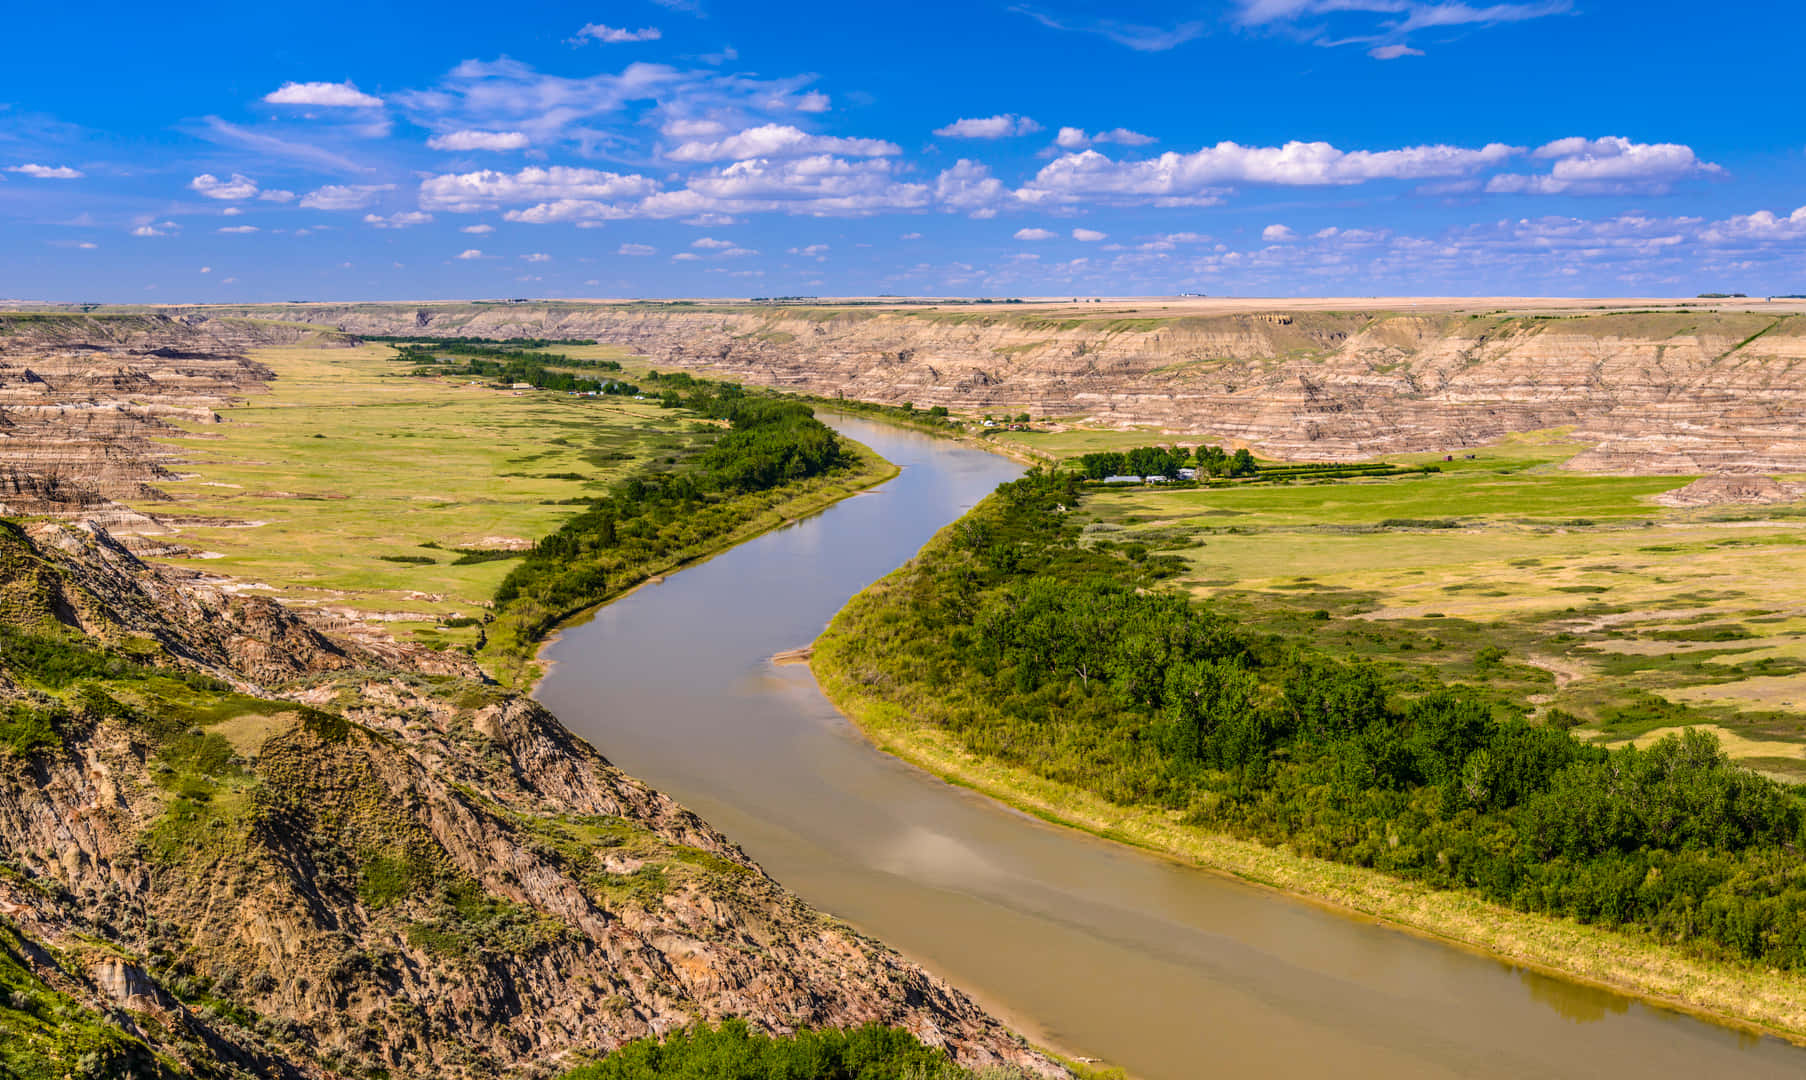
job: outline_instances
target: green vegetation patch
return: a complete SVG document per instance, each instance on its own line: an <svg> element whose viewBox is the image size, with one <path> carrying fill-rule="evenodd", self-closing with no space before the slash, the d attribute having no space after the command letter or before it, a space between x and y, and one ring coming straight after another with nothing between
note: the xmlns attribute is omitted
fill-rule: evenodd
<svg viewBox="0 0 1806 1080"><path fill-rule="evenodd" d="M788 1035L770 1036L753 1030L744 1020L730 1019L717 1026L699 1025L666 1035L627 1042L600 1060L565 1073L564 1080L976 1080L976 1075L955 1065L943 1051L928 1047L904 1030L869 1024L851 1029L803 1029Z"/></svg>
<svg viewBox="0 0 1806 1080"><path fill-rule="evenodd" d="M1406 665L1404 680L1374 660L1344 659L1344 643L1318 644L1326 626L1301 611L1288 633L1154 583L1186 565L1178 556L1133 557L1078 544L1087 498L1074 475L1038 472L1006 485L937 537L918 559L853 600L816 645L815 668L835 697L880 702L904 725L932 727L967 751L1127 806L1149 807L1201 828L1484 898L1520 910L1573 918L1710 956L1790 970L1806 969L1806 878L1794 853L1806 839L1806 794L1731 764L1714 735L1692 729L1645 746L1599 746L1571 733L1572 721L1533 723L1519 694L1484 685L1517 669L1515 644L1475 640L1460 619L1370 628L1384 646L1446 655L1476 682L1450 685L1430 666ZM1601 708L1613 732L1684 726L1698 716L1648 692L1632 702ZM1305 601L1322 611L1326 590Z"/></svg>

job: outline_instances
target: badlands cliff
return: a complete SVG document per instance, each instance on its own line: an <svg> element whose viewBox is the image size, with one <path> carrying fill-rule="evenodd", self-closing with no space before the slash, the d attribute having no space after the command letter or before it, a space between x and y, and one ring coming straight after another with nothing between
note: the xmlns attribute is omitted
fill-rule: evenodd
<svg viewBox="0 0 1806 1080"><path fill-rule="evenodd" d="M546 303L276 306L231 312L358 333L589 338L627 345L661 365L816 394L949 408L961 413L1016 412L1243 443L1281 459L1351 460L1408 452L1454 452L1516 431L1567 428L1589 448L1570 467L1594 471L1672 474L1806 472L1805 318L1788 305L1610 310L1605 304L1563 311L1464 310L1458 305L1425 305L1427 310L1326 310L1322 304L1271 302L1239 312L1223 302L1189 315L1183 305L1029 305L784 307L769 305Z"/></svg>

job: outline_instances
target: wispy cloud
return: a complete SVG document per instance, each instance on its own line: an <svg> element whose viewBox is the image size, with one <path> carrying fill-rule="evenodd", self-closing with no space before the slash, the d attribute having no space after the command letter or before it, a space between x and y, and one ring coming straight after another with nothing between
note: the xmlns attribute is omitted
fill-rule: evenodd
<svg viewBox="0 0 1806 1080"><path fill-rule="evenodd" d="M1540 0L1476 5L1445 0L1236 0L1235 23L1247 29L1277 29L1319 46L1365 45L1370 56L1384 61L1425 54L1407 43L1406 38L1415 32L1456 27L1487 27L1573 13L1574 0Z"/></svg>
<svg viewBox="0 0 1806 1080"><path fill-rule="evenodd" d="M573 39L573 43L580 44L587 40L608 44L646 42L659 40L663 35L657 27L646 27L636 30L612 27L604 24L593 23L582 26Z"/></svg>
<svg viewBox="0 0 1806 1080"><path fill-rule="evenodd" d="M902 150L895 144L884 140L813 135L790 125L766 124L719 140L686 142L666 152L664 156L673 161L702 162L764 158L798 157L824 153L863 157L899 155Z"/></svg>
<svg viewBox="0 0 1806 1080"><path fill-rule="evenodd" d="M1029 117L1012 114L1000 114L981 118L962 118L933 131L935 135L946 137L981 139L991 139L1036 133L1042 130L1042 126Z"/></svg>
<svg viewBox="0 0 1806 1080"><path fill-rule="evenodd" d="M380 194L395 188L390 184L373 185L328 185L309 193L301 199L299 204L301 208L334 211L363 209L376 201Z"/></svg>
<svg viewBox="0 0 1806 1080"><path fill-rule="evenodd" d="M20 165L7 167L4 171L42 179L78 179L85 175L82 171L68 166L51 166L35 163L29 163Z"/></svg>
<svg viewBox="0 0 1806 1080"><path fill-rule="evenodd" d="M1094 34L1134 50L1152 52L1170 50L1202 36L1207 32L1206 23L1196 20L1189 20L1170 25L1155 25L1127 22L1115 19L1065 15L1026 5L1016 5L1008 9L1012 12L1024 15L1051 29Z"/></svg>
<svg viewBox="0 0 1806 1080"><path fill-rule="evenodd" d="M369 168L343 155L311 143L300 142L230 123L216 116L208 116L203 119L204 126L196 132L201 138L220 144L231 146L268 157L289 160L332 173L368 173Z"/></svg>
<svg viewBox="0 0 1806 1080"><path fill-rule="evenodd" d="M470 151L477 150L501 152L528 148L530 142L525 134L517 131L500 132L496 131L458 130L434 136L428 139L427 145L430 149L449 151Z"/></svg>

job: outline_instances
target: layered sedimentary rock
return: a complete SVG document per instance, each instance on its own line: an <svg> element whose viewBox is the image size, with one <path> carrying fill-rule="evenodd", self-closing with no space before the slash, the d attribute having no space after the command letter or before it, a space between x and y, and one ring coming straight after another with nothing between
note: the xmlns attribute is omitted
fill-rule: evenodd
<svg viewBox="0 0 1806 1080"><path fill-rule="evenodd" d="M1565 427L1590 448L1570 464L1585 470L1642 473L1806 471L1806 379L1806 318L1760 311L1621 311L1562 316L1445 312L1273 310L1180 317L1093 317L1070 307L1039 316L1034 309L832 307L552 304L312 306L258 310L264 317L296 319L357 333L588 338L628 345L662 365L829 396L950 408L961 413L1021 412L1246 443L1274 457L1347 461L1403 452L1450 452L1523 431Z"/></svg>
<svg viewBox="0 0 1806 1080"><path fill-rule="evenodd" d="M125 537L166 532L142 509L164 499L155 482L172 478L181 451L156 437L173 433L175 423L217 423L219 409L263 389L272 372L242 355L242 349L319 337L316 332L290 325L161 316L0 315L0 514L72 516L106 525Z"/></svg>

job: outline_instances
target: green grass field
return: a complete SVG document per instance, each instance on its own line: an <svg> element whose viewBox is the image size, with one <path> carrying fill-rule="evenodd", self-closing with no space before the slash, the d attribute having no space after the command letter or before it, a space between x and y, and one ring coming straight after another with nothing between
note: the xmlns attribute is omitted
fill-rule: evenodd
<svg viewBox="0 0 1806 1080"><path fill-rule="evenodd" d="M382 623L392 633L431 643L470 643L477 630L440 626L442 619L480 615L512 563L508 559L456 566L457 548L519 547L547 533L580 508L564 501L593 497L629 470L684 453L694 427L651 402L496 390L461 379L409 377L386 345L353 348L284 348L258 351L253 357L278 372L269 390L224 413L221 424L189 425L174 441L188 457L184 480L159 485L178 501L145 507L161 516L190 519L172 539L205 555L180 562L234 578L251 591L276 595L293 604L344 610L348 617ZM571 351L618 359L620 351L598 346Z"/></svg>
<svg viewBox="0 0 1806 1080"><path fill-rule="evenodd" d="M1424 454L1399 463L1440 465L1442 472L1393 478L1165 490L1152 487L1097 491L1083 505L1091 542L1136 543L1181 557L1187 566L1175 585L1230 608L1254 625L1291 633L1306 629L1332 651L1376 659L1406 682L1426 670L1493 688L1502 712L1528 701L1538 711L1561 709L1587 722L1583 732L1610 743L1692 724L1712 724L1733 755L1774 776L1806 781L1806 506L1671 509L1652 500L1694 478L1586 476L1558 468L1575 449L1555 431L1517 437L1450 463Z"/></svg>

